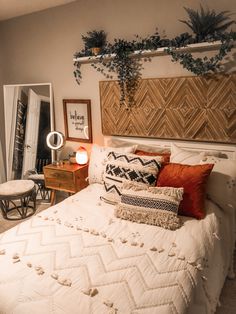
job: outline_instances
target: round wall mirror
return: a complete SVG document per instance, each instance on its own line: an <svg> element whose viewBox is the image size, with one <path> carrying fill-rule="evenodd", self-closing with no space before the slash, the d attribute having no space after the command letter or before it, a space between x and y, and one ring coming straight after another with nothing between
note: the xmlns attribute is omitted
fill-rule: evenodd
<svg viewBox="0 0 236 314"><path fill-rule="evenodd" d="M53 150L59 150L63 147L65 143L65 139L64 135L60 132L56 131L51 131L47 136L46 141L49 148Z"/></svg>

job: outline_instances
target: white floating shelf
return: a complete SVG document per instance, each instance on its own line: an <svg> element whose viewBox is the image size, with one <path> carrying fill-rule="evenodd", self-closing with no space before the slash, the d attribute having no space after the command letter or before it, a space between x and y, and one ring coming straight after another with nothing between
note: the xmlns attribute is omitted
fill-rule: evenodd
<svg viewBox="0 0 236 314"><path fill-rule="evenodd" d="M185 47L178 48L177 50L182 51L194 51L196 52L213 50L218 48L221 44L221 42L220 41L217 41L213 42L207 42L191 44ZM155 50L153 50L135 51L131 56L135 57L136 56L141 56L142 58L166 54L165 49L167 48L163 47ZM79 63L87 63L98 62L100 58L100 54L96 56L90 56L86 57L74 58L73 61L79 61ZM107 60L114 58L116 54L112 54L110 55L104 55L102 59Z"/></svg>

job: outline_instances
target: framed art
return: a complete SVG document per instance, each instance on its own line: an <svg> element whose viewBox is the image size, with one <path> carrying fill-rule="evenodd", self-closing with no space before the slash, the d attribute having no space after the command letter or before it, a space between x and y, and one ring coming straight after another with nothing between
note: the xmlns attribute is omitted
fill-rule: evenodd
<svg viewBox="0 0 236 314"><path fill-rule="evenodd" d="M65 132L66 140L72 141L92 143L92 132L91 109L91 101L86 99L63 99L64 118L65 126Z"/></svg>

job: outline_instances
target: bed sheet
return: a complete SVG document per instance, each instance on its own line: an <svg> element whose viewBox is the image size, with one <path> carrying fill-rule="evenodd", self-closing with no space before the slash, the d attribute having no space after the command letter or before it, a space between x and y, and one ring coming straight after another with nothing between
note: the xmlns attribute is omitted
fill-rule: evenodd
<svg viewBox="0 0 236 314"><path fill-rule="evenodd" d="M135 223L115 218L113 213L114 207L101 201L100 196L103 192L103 185L93 184L87 188L0 235L0 314L54 313L58 314L99 313L140 313L177 314L214 313L222 287L230 265L233 242L231 238L232 217L220 209L210 201L206 202L207 216L201 221L183 217L183 226L174 232L159 227Z"/></svg>

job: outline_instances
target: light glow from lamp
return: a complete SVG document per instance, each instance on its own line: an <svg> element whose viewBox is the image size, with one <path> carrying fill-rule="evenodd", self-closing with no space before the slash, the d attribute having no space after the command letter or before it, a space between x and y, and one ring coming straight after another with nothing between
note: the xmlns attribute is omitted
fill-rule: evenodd
<svg viewBox="0 0 236 314"><path fill-rule="evenodd" d="M76 152L76 160L77 164L82 165L87 164L88 160L88 155L87 151L85 147L80 146Z"/></svg>

